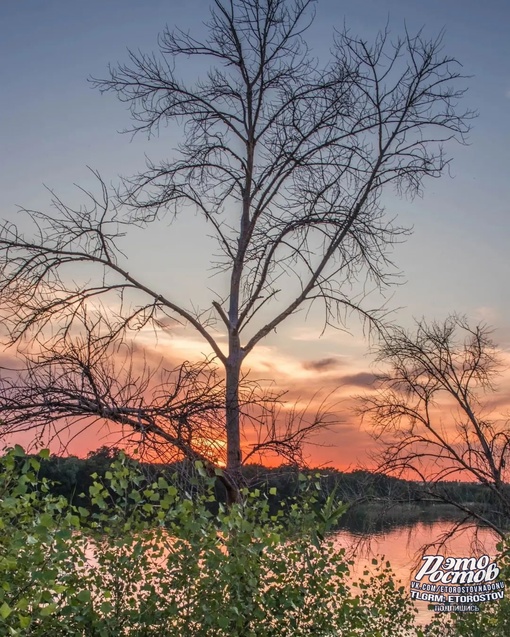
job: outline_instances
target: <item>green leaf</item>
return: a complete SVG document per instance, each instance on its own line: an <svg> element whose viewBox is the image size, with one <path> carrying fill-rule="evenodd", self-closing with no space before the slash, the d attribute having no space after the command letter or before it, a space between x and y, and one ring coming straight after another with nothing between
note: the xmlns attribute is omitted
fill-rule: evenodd
<svg viewBox="0 0 510 637"><path fill-rule="evenodd" d="M4 619L5 619L11 614L12 610L6 602L4 602L0 607L0 616Z"/></svg>
<svg viewBox="0 0 510 637"><path fill-rule="evenodd" d="M41 609L40 614L43 617L47 617L54 613L57 609L57 604L55 603L49 603L49 604Z"/></svg>
<svg viewBox="0 0 510 637"><path fill-rule="evenodd" d="M18 614L19 623L21 628L23 629L28 628L31 622L31 620L30 616L26 616L24 615Z"/></svg>
<svg viewBox="0 0 510 637"><path fill-rule="evenodd" d="M91 594L89 590L84 589L79 592L76 597L80 602L87 603L89 602L91 598Z"/></svg>
<svg viewBox="0 0 510 637"><path fill-rule="evenodd" d="M52 516L48 513L43 513L40 518L40 524L44 527L46 528L50 528L53 524L53 520Z"/></svg>
<svg viewBox="0 0 510 637"><path fill-rule="evenodd" d="M29 602L28 599L24 598L22 598L17 602L16 606L18 610L23 610L21 611L27 610L29 606Z"/></svg>
<svg viewBox="0 0 510 637"><path fill-rule="evenodd" d="M195 463L195 467L198 473L201 477L206 477L206 471L205 471L203 463L200 461L196 461Z"/></svg>
<svg viewBox="0 0 510 637"><path fill-rule="evenodd" d="M225 629L229 626L229 620L226 616L222 615L218 618L218 623L220 627L220 628Z"/></svg>

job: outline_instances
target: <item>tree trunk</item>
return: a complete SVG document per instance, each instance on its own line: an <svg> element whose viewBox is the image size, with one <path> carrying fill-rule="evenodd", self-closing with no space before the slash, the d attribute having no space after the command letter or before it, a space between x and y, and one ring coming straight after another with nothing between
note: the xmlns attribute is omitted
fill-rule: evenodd
<svg viewBox="0 0 510 637"><path fill-rule="evenodd" d="M242 357L238 338L231 338L231 346L229 355L226 365L226 394L225 409L226 425L227 453L226 472L232 487L227 493L229 504L240 501L241 470L242 460L240 428L239 387L240 372Z"/></svg>

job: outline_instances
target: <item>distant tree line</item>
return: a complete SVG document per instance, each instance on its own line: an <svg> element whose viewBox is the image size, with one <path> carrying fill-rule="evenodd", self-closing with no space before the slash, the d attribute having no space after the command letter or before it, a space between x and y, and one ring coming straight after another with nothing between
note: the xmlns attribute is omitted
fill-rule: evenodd
<svg viewBox="0 0 510 637"><path fill-rule="evenodd" d="M298 494L303 477L310 475L316 476L318 502L323 503L332 492L343 501L359 507L381 505L386 512L392 506L396 512L399 505L419 505L423 510L442 503L457 502L465 506L466 510L477 509L490 513L491 505L490 495L482 484L464 482L442 482L436 492L440 497L430 495L425 484L362 470L344 472L331 468L300 470L297 466L287 465L271 468L256 464L243 466L243 478L246 484L270 495L271 504L275 509ZM89 489L95 479L103 480L121 451L116 448L101 447L84 458L53 455L41 461L40 477L52 481L51 491L56 495L60 495L77 505L90 508ZM147 478L147 484L161 477L170 478L184 493L199 490L200 480L196 467L188 461L158 464L133 460ZM216 486L218 502L226 499L226 493L222 491L222 484Z"/></svg>

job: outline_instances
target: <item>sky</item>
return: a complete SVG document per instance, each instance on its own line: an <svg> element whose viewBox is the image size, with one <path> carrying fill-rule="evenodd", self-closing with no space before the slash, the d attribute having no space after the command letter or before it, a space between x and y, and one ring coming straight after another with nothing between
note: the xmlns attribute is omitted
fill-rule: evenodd
<svg viewBox="0 0 510 637"><path fill-rule="evenodd" d="M395 247L393 258L402 274L401 285L392 289L387 301L396 322L411 327L414 318L441 319L453 311L490 323L504 356L510 352L510 295L508 291L510 216L508 169L510 165L510 6L507 0L426 0L318 0L316 18L307 38L313 54L327 56L333 26L346 24L354 34L371 38L388 23L393 34L423 29L430 36L444 29L444 49L462 63L468 90L464 104L478 112L466 145L447 148L453 159L451 175L425 184L424 196L413 201L387 197L387 212L415 231L404 243ZM129 125L128 109L111 94L100 95L86 79L105 76L108 63L126 60L126 49L155 50L157 34L166 24L200 32L200 22L207 16L209 1L120 0L76 2L61 0L3 0L0 4L0 55L1 63L0 122L0 217L17 220L17 206L47 209L49 198L44 184L64 197L77 198L73 184L93 185L87 166L99 171L108 182L143 169L145 154L158 159L173 149L171 128L155 141L118 133ZM343 469L365 462L373 443L352 412L352 396L366 389L374 371L368 342L355 320L349 323L350 332L328 330L323 334L319 316L299 313L258 346L246 363L255 377L270 378L304 404L317 393L322 396L337 388L334 400L339 423L328 436L317 441L328 446L309 449L311 464L330 463ZM192 217L186 217L164 231L151 231L143 237L134 232L128 240L130 267L146 280L171 286L184 302L205 299L214 280L210 278L210 247ZM208 351L195 334L179 331L150 346L173 361ZM72 451L79 453L103 444L101 436L89 436L73 443ZM502 383L500 391L504 401L509 385ZM191 65L181 72L194 72Z"/></svg>

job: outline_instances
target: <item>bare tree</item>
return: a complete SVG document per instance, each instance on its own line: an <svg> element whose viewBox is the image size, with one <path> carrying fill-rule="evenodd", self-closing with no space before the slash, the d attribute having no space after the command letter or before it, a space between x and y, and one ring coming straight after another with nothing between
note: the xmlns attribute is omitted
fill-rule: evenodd
<svg viewBox="0 0 510 637"><path fill-rule="evenodd" d="M25 353L22 368L4 369L0 383L0 418L4 420L3 435L36 429L41 437L49 433L52 439L64 439L63 446L69 443L68 428L70 421L74 423L73 438L86 431L99 420L119 424L126 438L142 442L146 450L155 450L160 458L169 462L185 457L222 463L222 450L219 443L223 432L222 419L224 384L215 367L208 360L193 363L186 361L171 370L157 364L151 368L143 352L136 353L133 347L97 338L95 331L98 322L83 321L83 332L72 340L40 345L37 354Z"/></svg>
<svg viewBox="0 0 510 637"><path fill-rule="evenodd" d="M110 68L107 79L93 81L100 90L113 92L132 109L133 132L156 136L171 121L182 124L182 140L172 161L148 162L145 171L124 181L113 199L101 180L101 196L85 191L89 205L75 210L54 195L55 213L26 210L36 223L34 235L23 235L13 224L5 223L0 238L3 259L0 299L7 316L11 342L58 324L64 341L72 332L77 310L102 297L111 307L113 293L122 298L110 336L118 338L128 330L176 319L196 328L225 370L224 427L227 471L236 482L242 461L241 444L242 428L239 390L243 362L256 345L301 308L318 302L324 305L325 325L337 325L351 309L373 322L378 316L360 305L368 282L375 288L389 284L387 247L405 231L385 216L380 196L387 187L412 195L420 192L424 177L440 177L448 164L441 145L449 140L463 141L472 113L458 111L457 104L463 93L458 62L442 54L441 37L427 41L421 33L392 41L386 30L371 43L354 37L346 30L336 33L330 61L323 67L309 55L303 36L313 19L312 0L214 0L207 38L200 41L185 31L165 29L160 36L158 55L130 51L128 64ZM226 295L215 295L203 312L176 302L170 289L158 289L132 270L120 248L123 234L131 224L143 228L169 214L178 215L187 205L199 212L216 238L221 252L215 266L229 277ZM178 76L180 58L203 58L206 74L192 84ZM100 276L83 286L71 284L65 269L86 264L96 266ZM225 349L216 335L221 329L229 343Z"/></svg>
<svg viewBox="0 0 510 637"><path fill-rule="evenodd" d="M124 441L138 447L145 460L169 463L183 459L200 461L206 472L219 478L231 499L236 497L238 488L229 475L216 469L226 466L224 427L225 382L216 365L209 359L192 362L186 361L168 370L161 361L151 365L144 350L138 352L134 345L111 339L111 327L102 314L92 318L85 313L80 316L81 328L77 337L39 343L36 355L30 351L17 354L24 362L22 368L4 369L0 381L0 419L3 435L18 434L24 431L35 431L34 445L38 446L46 440L59 441L64 449L73 439L89 430L98 422L113 423L120 427ZM284 392L272 390L241 376L239 386L240 414L256 435L255 441L248 445L245 462L269 451L291 462L303 464L303 441L314 431L333 422L323 403L319 409L306 408L299 412L292 410L284 417L280 414ZM182 467L190 470L190 462Z"/></svg>
<svg viewBox="0 0 510 637"><path fill-rule="evenodd" d="M395 328L387 333L379 349L378 360L388 369L378 377L379 389L363 397L361 412L371 421L377 436L384 443L380 468L385 472L421 481L429 493L437 499L452 503L469 516L478 518L498 532L503 533L500 523L503 518L510 516L509 460L510 450L510 424L505 416L494 417L490 393L495 390L494 381L501 368L490 331L484 323L471 327L465 319L454 315L439 323L418 322L416 332L412 334L401 328ZM477 482L486 488L484 511L452 498L446 482L453 480Z"/></svg>

